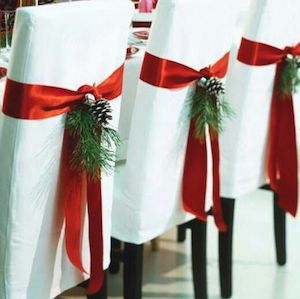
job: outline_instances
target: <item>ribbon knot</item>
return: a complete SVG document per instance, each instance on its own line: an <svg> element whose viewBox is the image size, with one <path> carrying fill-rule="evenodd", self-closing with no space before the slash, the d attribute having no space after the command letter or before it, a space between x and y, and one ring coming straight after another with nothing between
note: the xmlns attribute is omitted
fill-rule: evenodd
<svg viewBox="0 0 300 299"><path fill-rule="evenodd" d="M102 94L100 92L99 88L96 87L98 86L92 85L94 86L88 85L84 85L82 86L77 90L79 94L80 94L84 96L86 94L91 94L96 98L94 99L98 99L102 98Z"/></svg>
<svg viewBox="0 0 300 299"><path fill-rule="evenodd" d="M199 73L199 80L204 77L206 79L208 79L215 76L213 70L211 66L207 67L206 67L200 70Z"/></svg>
<svg viewBox="0 0 300 299"><path fill-rule="evenodd" d="M299 42L296 46L292 47L288 46L284 48L284 52L287 56L289 54L293 56L297 56L300 55L300 44Z"/></svg>

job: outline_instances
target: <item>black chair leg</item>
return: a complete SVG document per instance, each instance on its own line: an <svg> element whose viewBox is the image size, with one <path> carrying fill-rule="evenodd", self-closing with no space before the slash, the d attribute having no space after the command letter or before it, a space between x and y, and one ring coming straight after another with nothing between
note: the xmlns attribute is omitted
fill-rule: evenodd
<svg viewBox="0 0 300 299"><path fill-rule="evenodd" d="M121 244L122 244L120 240L113 238L111 238L111 262L109 268L109 272L112 274L117 274L120 270L120 264L122 256L121 248Z"/></svg>
<svg viewBox="0 0 300 299"><path fill-rule="evenodd" d="M222 202L224 217L224 219L227 225L227 232L219 232L219 266L220 276L221 298L230 298L232 295L232 260L233 230L234 208L235 200L228 198L221 198Z"/></svg>
<svg viewBox="0 0 300 299"><path fill-rule="evenodd" d="M207 223L195 218L192 222L190 227L192 231L192 262L193 278L195 299L207 299L208 295L207 294L207 263L206 250L207 240L206 231Z"/></svg>
<svg viewBox="0 0 300 299"><path fill-rule="evenodd" d="M142 299L142 283L143 261L143 244L137 245L129 243L125 243L123 256L124 266L124 275L123 279L124 293L124 299Z"/></svg>
<svg viewBox="0 0 300 299"><path fill-rule="evenodd" d="M177 242L179 242L180 243L185 241L186 239L186 229L184 225L178 225L177 228Z"/></svg>
<svg viewBox="0 0 300 299"><path fill-rule="evenodd" d="M107 299L107 273L105 270L105 276L102 288L96 293L92 295L87 295L87 299Z"/></svg>
<svg viewBox="0 0 300 299"><path fill-rule="evenodd" d="M278 203L278 194L274 192L273 192L274 214L274 223L275 241L276 251L277 263L282 266L286 264L286 258L287 260L286 253L286 214L283 210L279 208Z"/></svg>

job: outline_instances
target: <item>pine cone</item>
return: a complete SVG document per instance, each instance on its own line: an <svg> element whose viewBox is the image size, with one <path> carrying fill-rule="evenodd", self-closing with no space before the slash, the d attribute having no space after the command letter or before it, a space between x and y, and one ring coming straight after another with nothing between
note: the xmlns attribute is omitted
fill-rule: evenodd
<svg viewBox="0 0 300 299"><path fill-rule="evenodd" d="M225 90L224 85L221 80L215 77L212 77L208 79L207 79L203 77L199 80L198 84L208 91L208 93L217 97L225 93Z"/></svg>
<svg viewBox="0 0 300 299"><path fill-rule="evenodd" d="M300 56L294 56L291 54L287 54L286 57L286 62L294 65L295 66L297 67L295 68L300 68Z"/></svg>
<svg viewBox="0 0 300 299"><path fill-rule="evenodd" d="M300 56L297 56L293 59L295 59L295 63L297 68L300 68Z"/></svg>
<svg viewBox="0 0 300 299"><path fill-rule="evenodd" d="M112 118L111 111L112 113L112 110L109 102L105 99L100 99L98 100L97 100L93 103L90 106L88 111L90 112L96 121L104 125L107 125Z"/></svg>

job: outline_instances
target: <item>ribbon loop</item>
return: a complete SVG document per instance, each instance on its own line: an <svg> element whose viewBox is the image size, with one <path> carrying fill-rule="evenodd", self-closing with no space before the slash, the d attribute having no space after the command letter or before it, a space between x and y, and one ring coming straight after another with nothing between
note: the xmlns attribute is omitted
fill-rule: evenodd
<svg viewBox="0 0 300 299"><path fill-rule="evenodd" d="M101 88L97 88L97 87L93 85L93 86L88 85L85 85L81 86L78 90L78 92L79 94L84 96L86 94L91 94L96 98L94 99L98 99L102 97L102 94L101 94L99 89Z"/></svg>
<svg viewBox="0 0 300 299"><path fill-rule="evenodd" d="M85 91L90 91L98 97L101 98L102 96L108 100L114 99L120 95L122 90L123 75L124 65L121 65L105 80L96 87L92 87L88 85L84 85L76 91L58 87L34 84L26 84L15 81L8 78L6 84L2 109L4 114L15 118L26 119L43 119L59 115L68 112L81 103L82 103L85 92L78 90L81 88Z"/></svg>
<svg viewBox="0 0 300 299"><path fill-rule="evenodd" d="M212 71L211 66L210 67L202 68L204 69L200 70L199 75L199 80L204 77L204 78L208 79L214 76Z"/></svg>
<svg viewBox="0 0 300 299"><path fill-rule="evenodd" d="M290 46L285 47L284 51L288 54L290 54L294 56L296 56L300 55L300 43L298 44L294 47L288 47Z"/></svg>

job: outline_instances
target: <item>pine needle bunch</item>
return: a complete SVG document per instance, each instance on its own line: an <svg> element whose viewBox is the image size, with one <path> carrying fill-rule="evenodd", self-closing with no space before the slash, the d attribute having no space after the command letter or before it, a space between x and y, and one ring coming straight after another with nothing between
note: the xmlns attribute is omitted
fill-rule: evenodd
<svg viewBox="0 0 300 299"><path fill-rule="evenodd" d="M97 119L90 110L89 105L81 104L78 108L71 111L67 114L66 123L66 127L73 139L76 140L76 143L71 160L71 166L80 171L86 171L88 177L95 180L101 178L101 169L109 173L113 170L115 159L115 147L119 146L120 142L120 139L117 131L109 127L106 122L97 121Z"/></svg>
<svg viewBox="0 0 300 299"><path fill-rule="evenodd" d="M286 60L284 68L282 72L280 86L280 94L284 96L292 94L296 92L300 85L300 56L295 56L287 55Z"/></svg>
<svg viewBox="0 0 300 299"><path fill-rule="evenodd" d="M211 84L208 79L205 84L199 83L192 99L190 117L191 119L195 120L195 136L202 141L205 137L205 130L207 125L211 128L217 133L221 133L223 129L223 122L225 118L233 116L233 111L230 107L229 103L225 100L224 95L224 88L218 79L216 83L219 88L213 88L213 93L211 90ZM217 79L213 78L211 81Z"/></svg>

